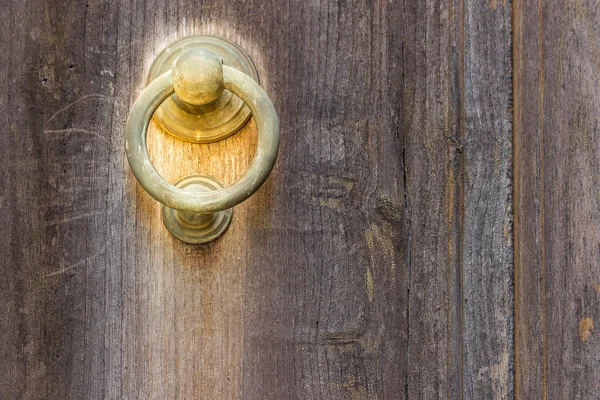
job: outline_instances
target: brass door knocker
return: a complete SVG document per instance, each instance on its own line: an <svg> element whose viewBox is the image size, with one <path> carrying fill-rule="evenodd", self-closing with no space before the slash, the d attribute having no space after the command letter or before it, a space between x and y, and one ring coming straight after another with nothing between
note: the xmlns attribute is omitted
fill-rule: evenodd
<svg viewBox="0 0 600 400"><path fill-rule="evenodd" d="M279 147L279 121L273 105L268 96L253 78L257 78L256 70L248 55L238 46L225 39L213 36L196 35L178 41L159 55L152 66L149 76L151 80L135 102L128 117L125 142L127 158L133 173L142 187L155 199L163 204L162 211L163 221L170 232L181 241L194 244L211 242L221 236L230 225L233 207L250 197L266 180L275 164ZM257 148L252 162L245 174L230 186L224 187L212 177L197 175L184 178L174 185L166 181L156 170L150 160L146 143L147 129L152 116L169 133L185 141L203 143L220 140L236 132L249 118L251 113L254 117L258 132ZM250 76L227 64L228 60ZM173 66L163 72L169 61Z"/></svg>

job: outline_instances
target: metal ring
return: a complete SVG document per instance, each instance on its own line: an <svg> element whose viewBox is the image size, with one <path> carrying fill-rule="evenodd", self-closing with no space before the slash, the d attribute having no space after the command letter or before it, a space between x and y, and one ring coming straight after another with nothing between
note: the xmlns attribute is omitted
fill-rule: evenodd
<svg viewBox="0 0 600 400"><path fill-rule="evenodd" d="M278 118L271 100L260 86L248 76L230 67L223 65L223 76L226 89L238 96L252 111L258 129L258 140L256 152L250 167L242 177L228 187L208 192L194 192L179 188L166 181L155 169L150 159L146 143L147 131L150 119L161 103L174 93L171 70L165 72L148 85L135 102L130 112L126 127L126 154L133 173L143 188L155 199L166 206L181 211L199 213L211 213L226 210L244 201L260 188L269 175L277 158L280 139Z"/></svg>

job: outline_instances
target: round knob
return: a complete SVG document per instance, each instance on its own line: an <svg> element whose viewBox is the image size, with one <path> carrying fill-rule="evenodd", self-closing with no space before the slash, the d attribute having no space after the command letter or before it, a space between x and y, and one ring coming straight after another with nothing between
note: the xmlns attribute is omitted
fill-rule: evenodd
<svg viewBox="0 0 600 400"><path fill-rule="evenodd" d="M163 219L168 230L177 238L188 243L206 243L214 240L224 233L231 221L231 208L250 197L267 179L276 161L279 147L279 121L272 102L262 88L251 78L241 72L222 64L217 56L209 51L187 50L175 61L173 69L164 73L150 83L135 101L128 118L126 128L126 154L133 173L141 185L149 194L163 205ZM156 170L151 162L146 144L147 128L155 110L177 90L177 95L186 101L206 102L224 88L238 96L250 109L254 117L258 132L257 148L252 163L244 175L228 187L224 187L212 178L200 176L186 177L174 185L165 180Z"/></svg>
<svg viewBox="0 0 600 400"><path fill-rule="evenodd" d="M204 49L191 49L184 52L174 61L172 71L172 77L174 90L178 97L185 102L196 105L202 105L207 104L219 98L225 88L223 74L222 62L221 58L214 53Z"/></svg>

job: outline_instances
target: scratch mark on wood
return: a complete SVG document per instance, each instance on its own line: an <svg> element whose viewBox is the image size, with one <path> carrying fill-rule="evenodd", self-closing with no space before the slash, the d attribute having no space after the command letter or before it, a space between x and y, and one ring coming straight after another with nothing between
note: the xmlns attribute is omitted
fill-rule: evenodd
<svg viewBox="0 0 600 400"><path fill-rule="evenodd" d="M61 269L51 273L45 275L44 277L46 278L64 274L70 272L80 266L104 253L106 246L104 246L98 251L80 260Z"/></svg>
<svg viewBox="0 0 600 400"><path fill-rule="evenodd" d="M100 94L89 94L91 95L86 95L71 103L66 106L61 108L54 113L44 124L47 125L54 120L57 116L76 105L94 99L113 101L113 97Z"/></svg>
<svg viewBox="0 0 600 400"><path fill-rule="evenodd" d="M60 225L75 221L84 218L94 217L93 216L106 214L107 211L103 209L104 210L99 210L95 211L85 212L81 214L68 216L64 216L54 220L48 221L45 224L46 227Z"/></svg>
<svg viewBox="0 0 600 400"><path fill-rule="evenodd" d="M81 128L67 128L63 129L45 129L44 132L46 134L63 135L67 135L81 134L88 135L101 140L108 144L108 141L106 137L100 135L96 132L89 130ZM50 139L51 140L58 139L55 136Z"/></svg>

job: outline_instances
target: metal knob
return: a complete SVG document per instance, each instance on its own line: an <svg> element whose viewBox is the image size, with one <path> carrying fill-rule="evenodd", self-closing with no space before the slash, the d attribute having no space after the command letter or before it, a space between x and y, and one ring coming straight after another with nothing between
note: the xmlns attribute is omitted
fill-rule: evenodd
<svg viewBox="0 0 600 400"><path fill-rule="evenodd" d="M175 237L185 242L195 244L211 242L221 236L231 223L233 207L250 197L266 180L275 164L279 147L279 121L272 102L260 86L251 78L242 72L223 64L219 55L205 49L193 48L182 51L173 64L172 69L161 74L145 88L131 109L126 126L126 154L133 173L142 187L155 199L163 204L162 213L164 224ZM254 159L245 174L230 186L224 187L213 178L205 176L193 176L185 178L173 185L165 180L155 169L149 157L146 141L148 124L156 109L167 99L175 93L180 101L196 106L206 105L217 101L225 88L237 96L248 106L254 117L258 131L258 141Z"/></svg>

